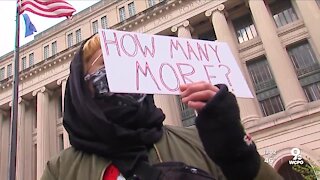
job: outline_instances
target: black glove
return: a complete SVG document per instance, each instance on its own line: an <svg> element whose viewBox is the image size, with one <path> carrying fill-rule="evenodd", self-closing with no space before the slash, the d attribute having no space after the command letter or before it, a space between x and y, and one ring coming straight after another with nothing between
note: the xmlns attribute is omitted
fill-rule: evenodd
<svg viewBox="0 0 320 180"><path fill-rule="evenodd" d="M229 92L226 85L216 85L220 89L217 93L206 105L199 114L196 120L196 126L206 152L213 161L220 166L225 176L230 180L236 179L237 180L249 180L254 179L258 172L260 164L260 157L252 140L245 132L241 122L239 108L235 96Z"/></svg>

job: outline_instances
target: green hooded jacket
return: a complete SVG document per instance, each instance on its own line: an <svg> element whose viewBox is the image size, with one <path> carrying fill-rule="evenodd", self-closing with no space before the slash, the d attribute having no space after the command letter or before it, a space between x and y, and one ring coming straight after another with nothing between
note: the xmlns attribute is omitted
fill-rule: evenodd
<svg viewBox="0 0 320 180"><path fill-rule="evenodd" d="M164 126L164 132L161 140L154 145L149 152L149 160L151 164L154 164L162 162L175 161L183 162L188 165L196 167L206 171L218 180L224 180L226 179L219 167L208 157L203 147L196 128L194 127L188 128L168 126ZM71 147L65 150L64 150L57 156L47 162L45 169L41 178L41 180L102 180L103 176L105 170L111 162L107 159L98 156L94 154L88 154ZM283 179L273 168L263 161L263 158L261 158L260 168L254 180L281 180Z"/></svg>

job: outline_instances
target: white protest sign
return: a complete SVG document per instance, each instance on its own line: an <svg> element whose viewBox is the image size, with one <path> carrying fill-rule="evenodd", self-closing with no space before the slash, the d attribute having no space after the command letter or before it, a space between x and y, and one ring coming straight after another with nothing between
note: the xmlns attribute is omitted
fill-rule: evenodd
<svg viewBox="0 0 320 180"><path fill-rule="evenodd" d="M99 32L109 87L111 92L120 93L136 93L159 94L179 94L179 85L199 81L205 81L214 84L222 83L227 85L230 91L238 97L252 98L253 97L243 76L227 44L222 42L216 42L179 38L167 36L151 35L129 32L100 29Z"/></svg>

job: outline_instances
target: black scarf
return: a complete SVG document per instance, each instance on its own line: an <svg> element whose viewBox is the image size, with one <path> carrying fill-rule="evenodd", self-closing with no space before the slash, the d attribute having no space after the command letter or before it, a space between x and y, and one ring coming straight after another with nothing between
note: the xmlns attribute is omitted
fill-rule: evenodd
<svg viewBox="0 0 320 180"><path fill-rule="evenodd" d="M63 124L69 135L71 145L77 149L89 153L93 153L104 157L112 161L119 169L122 174L126 177L130 177L135 170L137 163L142 162L148 162L147 154L148 148L160 139L162 135L162 123L165 117L162 111L155 106L152 95L148 95L140 105L134 104L130 104L125 107L117 105L112 99L103 106L98 102L92 98L88 88L85 84L83 70L82 49L83 43L79 50L76 54L70 66L70 73L66 86Z"/></svg>

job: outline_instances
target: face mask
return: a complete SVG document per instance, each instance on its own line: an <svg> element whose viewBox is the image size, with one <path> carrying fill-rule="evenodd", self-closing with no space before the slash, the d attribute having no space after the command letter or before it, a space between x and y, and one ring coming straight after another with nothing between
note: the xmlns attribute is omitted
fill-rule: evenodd
<svg viewBox="0 0 320 180"><path fill-rule="evenodd" d="M86 75L84 78L85 81L88 82L90 81L92 83L94 90L94 98L101 99L108 97L117 97L121 99L124 99L133 103L139 103L143 101L146 96L146 94L140 94L118 93L114 93L110 92L107 80L106 75L105 67L103 67L91 74Z"/></svg>

